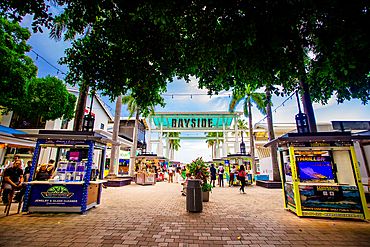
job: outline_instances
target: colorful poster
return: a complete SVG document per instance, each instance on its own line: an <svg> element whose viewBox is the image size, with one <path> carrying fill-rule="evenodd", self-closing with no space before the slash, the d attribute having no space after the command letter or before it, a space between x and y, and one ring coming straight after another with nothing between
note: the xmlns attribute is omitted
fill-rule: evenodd
<svg viewBox="0 0 370 247"><path fill-rule="evenodd" d="M81 206L82 202L82 185L64 185L51 184L53 185L47 184L32 184L32 193L30 202L29 206L67 206L65 207L72 206Z"/></svg>
<svg viewBox="0 0 370 247"><path fill-rule="evenodd" d="M288 205L295 208L296 206L296 205L294 197L294 189L292 184L285 183L285 193L286 201L287 205Z"/></svg>
<svg viewBox="0 0 370 247"><path fill-rule="evenodd" d="M360 195L357 186L322 186L318 185L310 186L301 185L299 186L301 198L302 211L314 211L337 212L362 213L362 207Z"/></svg>

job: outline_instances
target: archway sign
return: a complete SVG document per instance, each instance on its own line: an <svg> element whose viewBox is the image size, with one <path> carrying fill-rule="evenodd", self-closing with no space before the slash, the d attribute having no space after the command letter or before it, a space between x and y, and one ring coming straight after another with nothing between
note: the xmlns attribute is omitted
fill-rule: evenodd
<svg viewBox="0 0 370 247"><path fill-rule="evenodd" d="M226 156L228 152L228 143L234 143L234 148L235 152L239 152L238 132L239 132L236 122L243 113L239 112L230 113L228 112L157 112L149 117L148 132L148 147L147 151L151 152L152 148L152 144L158 144L157 153L159 156L163 156L163 149L166 148L166 153L165 157L169 158L169 140L174 139L212 139L205 137L163 137L163 132L219 132L223 133L223 137L216 137L223 140L222 155ZM151 133L158 133L158 140L151 140ZM216 158L220 158L220 147L218 144L216 151ZM230 139L228 132L234 132L235 134L232 141L228 140ZM165 139L165 147L163 144L163 139Z"/></svg>

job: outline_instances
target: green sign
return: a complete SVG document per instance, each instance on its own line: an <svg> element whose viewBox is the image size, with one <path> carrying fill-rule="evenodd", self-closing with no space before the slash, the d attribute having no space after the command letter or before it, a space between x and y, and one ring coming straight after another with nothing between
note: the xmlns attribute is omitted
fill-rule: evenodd
<svg viewBox="0 0 370 247"><path fill-rule="evenodd" d="M70 193L66 187L62 186L53 186L46 191L48 192L41 192L41 195L45 198L69 198L73 196L74 194L75 193Z"/></svg>

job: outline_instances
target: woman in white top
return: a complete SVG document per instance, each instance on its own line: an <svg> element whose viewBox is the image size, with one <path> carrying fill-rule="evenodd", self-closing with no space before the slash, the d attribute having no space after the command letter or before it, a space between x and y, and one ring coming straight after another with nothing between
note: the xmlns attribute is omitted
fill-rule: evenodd
<svg viewBox="0 0 370 247"><path fill-rule="evenodd" d="M230 170L230 174L229 187L232 186L233 186L234 182L234 176L236 169L234 164L233 166Z"/></svg>

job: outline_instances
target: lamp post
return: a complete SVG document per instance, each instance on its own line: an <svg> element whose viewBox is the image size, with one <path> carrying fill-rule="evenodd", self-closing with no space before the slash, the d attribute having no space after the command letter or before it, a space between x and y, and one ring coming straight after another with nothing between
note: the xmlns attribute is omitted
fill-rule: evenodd
<svg viewBox="0 0 370 247"><path fill-rule="evenodd" d="M300 112L296 115L295 116L297 131L299 133L310 133L310 129L308 123L308 118L306 114L301 112L301 109L299 100L298 91L296 91L296 95L299 111Z"/></svg>
<svg viewBox="0 0 370 247"><path fill-rule="evenodd" d="M244 141L243 140L243 131L241 131L242 139L242 141L240 145L241 154L246 154L245 145Z"/></svg>
<svg viewBox="0 0 370 247"><path fill-rule="evenodd" d="M88 115L84 115L83 120L83 122L82 131L93 131L95 118L92 114L93 99L95 94L93 90L91 96L90 110Z"/></svg>

